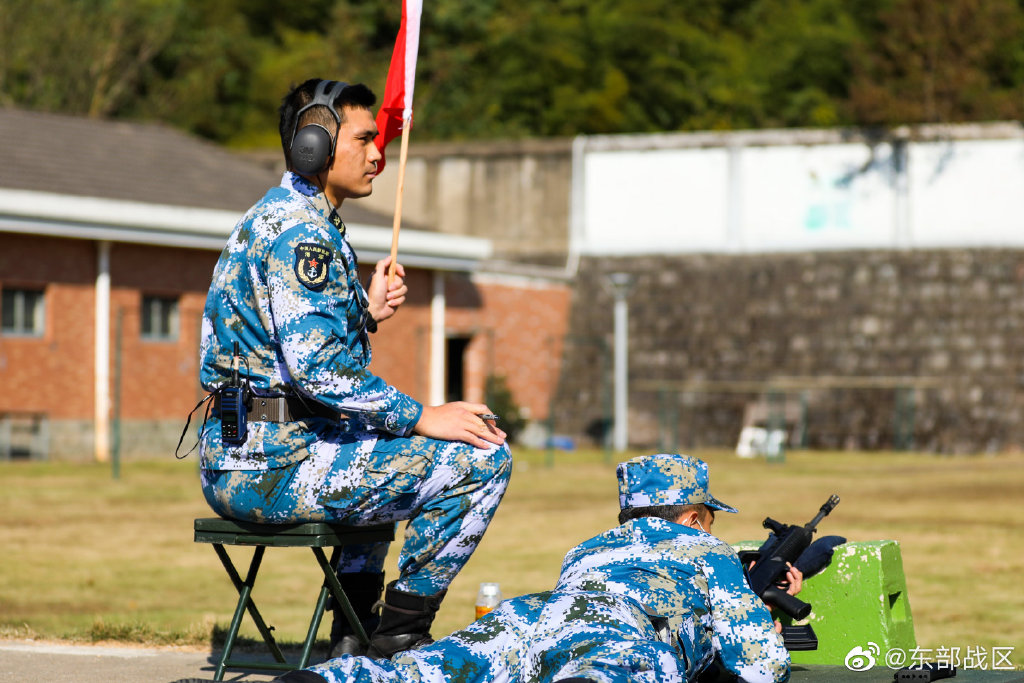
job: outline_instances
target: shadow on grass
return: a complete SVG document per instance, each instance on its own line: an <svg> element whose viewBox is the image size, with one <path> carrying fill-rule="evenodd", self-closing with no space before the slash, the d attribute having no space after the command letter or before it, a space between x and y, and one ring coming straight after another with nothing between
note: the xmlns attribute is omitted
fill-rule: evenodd
<svg viewBox="0 0 1024 683"><path fill-rule="evenodd" d="M261 638L252 637L239 634L236 638L232 652L241 652L254 653L263 652L270 653L266 644ZM224 649L229 625L214 624L210 636L209 643L212 652L220 653ZM282 652L289 660L298 660L304 648L304 642L277 639L275 635L275 641ZM315 660L318 655L325 659L329 649L329 640L318 638L314 643L311 655L311 661Z"/></svg>
<svg viewBox="0 0 1024 683"><path fill-rule="evenodd" d="M143 622L121 623L109 623L97 619L84 634L72 634L66 637L73 641L84 641L92 643L110 642L129 643L148 646L186 646L210 649L212 659L218 660L226 644L229 624L215 623L192 627L184 631L158 631ZM233 653L259 654L266 653L270 662L273 656L263 638L239 634L234 641ZM282 639L275 636L275 642L287 659L298 661L304 647L304 641ZM311 661L326 657L329 649L328 639L317 638L311 652ZM25 627L19 631L10 628L5 637L39 637L31 629Z"/></svg>

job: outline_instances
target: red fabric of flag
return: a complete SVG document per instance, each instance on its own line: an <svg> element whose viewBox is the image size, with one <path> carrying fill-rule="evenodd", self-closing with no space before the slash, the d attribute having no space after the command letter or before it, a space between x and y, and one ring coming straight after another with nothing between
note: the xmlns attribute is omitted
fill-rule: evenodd
<svg viewBox="0 0 1024 683"><path fill-rule="evenodd" d="M390 141L401 134L404 120L408 118L411 123L412 109L412 98L419 37L419 24L422 0L404 0L403 4L401 24L391 59L381 106L376 118L379 134L376 143L383 157L378 164L378 173L385 168L385 148Z"/></svg>

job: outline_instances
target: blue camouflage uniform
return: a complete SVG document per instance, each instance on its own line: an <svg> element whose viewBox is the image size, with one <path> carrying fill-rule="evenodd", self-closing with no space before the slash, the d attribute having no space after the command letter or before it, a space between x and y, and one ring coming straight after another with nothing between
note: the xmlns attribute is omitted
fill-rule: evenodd
<svg viewBox="0 0 1024 683"><path fill-rule="evenodd" d="M365 657L343 656L308 668L330 683L471 683L495 681L545 683L580 677L596 683L681 682L684 675L676 650L665 642L642 605L627 596L605 593L558 591L526 595L503 601L499 607L467 627L422 648L399 653L388 660L376 660Z"/></svg>
<svg viewBox="0 0 1024 683"><path fill-rule="evenodd" d="M687 679L691 680L717 658L719 666L749 682L771 682L788 680L791 661L765 604L750 588L734 548L708 533L655 517L643 517L626 522L577 546L566 555L556 590L602 590L631 597L667 619L683 661ZM719 511L736 511L708 494L707 464L699 460L678 454L637 457L618 466L620 505L623 509L668 505L704 504Z"/></svg>
<svg viewBox="0 0 1024 683"><path fill-rule="evenodd" d="M790 676L790 659L765 605L750 589L734 549L710 534L653 516L629 521L574 548L566 556L556 590L507 600L496 610L466 628L421 649L401 653L388 660L344 656L309 668L330 683L543 681L579 678L600 682L651 681L693 681L717 659L718 665L746 682L783 682ZM687 456L661 455L633 459L619 466L620 505L625 509L702 503L719 511L736 511L708 494L707 464Z"/></svg>
<svg viewBox="0 0 1024 683"><path fill-rule="evenodd" d="M511 460L506 444L481 450L464 443L437 440L411 434L423 406L369 371L371 352L368 332L375 328L344 226L322 192L297 174L285 172L281 184L271 190L238 221L217 263L203 316L201 348L201 383L211 393L226 384L231 374L234 342L244 360L241 369L257 397L289 397L328 414L284 422L250 421L246 440L240 445L223 444L219 415L215 409L200 439L201 483L209 506L224 517L263 522L336 521L357 525L410 520L399 561L398 590L428 596L444 591L477 546L508 484ZM346 547L339 572L381 572L388 544Z"/></svg>

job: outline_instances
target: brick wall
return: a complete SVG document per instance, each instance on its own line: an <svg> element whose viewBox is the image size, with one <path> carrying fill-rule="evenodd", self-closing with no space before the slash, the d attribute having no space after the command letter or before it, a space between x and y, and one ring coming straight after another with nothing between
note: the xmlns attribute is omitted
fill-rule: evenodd
<svg viewBox="0 0 1024 683"><path fill-rule="evenodd" d="M45 318L43 335L39 337L23 337L0 334L0 413L47 413L54 419L90 417L93 403L94 349L94 319L95 301L93 289L96 267L96 246L90 242L15 235L5 235L0 253L0 287L18 289L38 289L45 292Z"/></svg>
<svg viewBox="0 0 1024 683"><path fill-rule="evenodd" d="M198 382L198 349L202 308L218 254L212 251L117 244L111 246L111 382L113 387L120 361L120 384L112 395L113 417L120 420L122 455L169 455L173 450L188 413L202 395ZM0 413L42 413L47 415L51 458L92 458L94 391L96 243L82 240L7 235L0 242L0 287L46 289L46 331L40 339L0 335ZM535 417L544 417L557 373L552 363L567 317L568 287L521 279L475 282L467 275L447 274L447 335L471 338L465 357L464 399L482 401L484 379L490 373L505 374L518 402ZM372 337L374 360L371 369L405 392L424 402L428 398L430 302L433 290L432 271L409 269L407 280L411 291L403 308ZM140 317L142 298L147 295L176 298L179 308L179 333L175 339L160 341L142 339ZM364 283L371 270L363 267Z"/></svg>
<svg viewBox="0 0 1024 683"><path fill-rule="evenodd" d="M405 280L409 290L406 301L393 318L380 324L378 332L370 336L374 357L369 369L403 392L422 402L426 400L428 392L428 383L430 304L432 293L432 277L429 271L408 268ZM367 282L372 268L362 266L362 281Z"/></svg>
<svg viewBox="0 0 1024 683"><path fill-rule="evenodd" d="M482 388L487 374L504 375L516 401L530 419L547 419L552 394L557 380L563 340L569 316L569 287L561 284L515 278L481 277L472 282L464 277L451 279L448 324L449 333L472 335L474 340L467 351L467 384L477 391L466 391L469 400L483 400ZM477 309L471 304L478 300Z"/></svg>
<svg viewBox="0 0 1024 683"><path fill-rule="evenodd" d="M218 253L200 250L150 247L141 245L114 244L111 253L111 355L114 363L119 344L121 355L121 417L127 421L144 420L184 419L201 396L198 381L198 351L202 311ZM142 338L140 316L143 296L157 296L177 299L179 309L179 330L176 339L164 341ZM120 343L115 339L119 315L121 328Z"/></svg>
<svg viewBox="0 0 1024 683"><path fill-rule="evenodd" d="M568 318L569 290L567 285L517 278L471 277L465 274L449 273L445 275L446 313L446 336L469 338L465 356L463 399L475 402L483 401L483 388L487 375L494 374L505 376L516 401L534 419L544 419L557 378L562 338ZM412 269L407 278L410 293L406 302L392 321L385 322L373 337L374 359L370 369L421 402L428 399L429 369L430 298L433 292L432 272Z"/></svg>
<svg viewBox="0 0 1024 683"><path fill-rule="evenodd" d="M790 443L827 448L876 448L911 447L940 452L971 452L1018 448L1024 443L1020 416L1024 401L1024 252L1017 250L856 251L757 255L703 255L584 260L574 290L571 322L558 392L557 429L566 433L599 435L611 405L612 294L606 284L608 273L624 271L636 276L629 300L630 438L637 446L735 446L746 413L760 403L762 415L789 413ZM769 405L773 386L785 397L785 410Z"/></svg>

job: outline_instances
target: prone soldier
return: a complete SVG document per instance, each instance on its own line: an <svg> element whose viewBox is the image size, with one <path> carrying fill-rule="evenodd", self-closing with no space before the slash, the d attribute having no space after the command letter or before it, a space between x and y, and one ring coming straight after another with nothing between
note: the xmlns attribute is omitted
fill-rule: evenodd
<svg viewBox="0 0 1024 683"><path fill-rule="evenodd" d="M274 679L281 683L482 683L501 680L513 683L546 683L563 682L624 683L628 682L675 683L685 680L681 662L666 633L639 603L623 595L570 590L529 594L503 601L497 608L470 625L422 648L402 652L385 661L366 657L344 656Z"/></svg>
<svg viewBox="0 0 1024 683"><path fill-rule="evenodd" d="M736 513L736 509L710 495L708 467L703 461L686 455L660 454L638 457L619 464L617 469L620 509L620 525L573 548L565 557L556 590L578 589L601 590L629 596L666 619L680 649L687 680L721 671L744 680L770 683L788 680L791 660L766 604L751 590L736 552L731 546L709 533L717 512ZM793 593L799 588L799 577L791 574Z"/></svg>
<svg viewBox="0 0 1024 683"><path fill-rule="evenodd" d="M502 602L498 609L467 627L419 650L402 653L385 662L362 657L343 657L280 677L281 683L379 683L404 681L478 683L493 681L597 681L693 681L721 673L755 683L781 683L789 678L791 660L765 604L750 590L735 550L709 533L715 511L736 511L709 494L707 464L686 455L656 455L632 459L618 466L622 525L573 548L566 557L554 592L527 595Z"/></svg>

